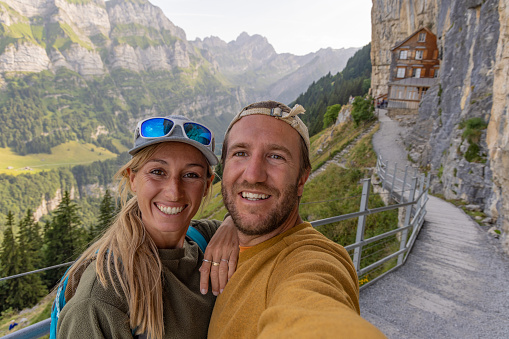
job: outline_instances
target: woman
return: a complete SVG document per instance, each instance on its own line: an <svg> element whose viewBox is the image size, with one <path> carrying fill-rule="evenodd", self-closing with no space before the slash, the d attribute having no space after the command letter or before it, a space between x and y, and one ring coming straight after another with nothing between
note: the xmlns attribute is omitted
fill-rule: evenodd
<svg viewBox="0 0 509 339"><path fill-rule="evenodd" d="M193 221L193 226L209 241L215 233L214 240L209 244L205 256L196 243L186 238L186 232L203 199L211 187L213 177L212 166L219 162L213 152L214 140L212 132L204 126L180 116L170 116L165 118L150 118L139 122L136 128L134 148L129 151L133 158L117 172L122 208L115 220L103 236L87 249L69 271L69 285L77 291L60 313L57 329L57 337L90 338L131 338L137 336L152 338L206 337L208 325L215 297L205 289L208 278L203 279L201 291L199 267L204 261L202 271L215 273L212 283L224 288L228 263L235 263L238 255L238 242L231 218L227 218L227 224L216 233L219 221ZM84 271L77 286L73 286L73 277ZM223 277L216 277L219 270L223 271ZM128 200L128 193L134 196Z"/></svg>

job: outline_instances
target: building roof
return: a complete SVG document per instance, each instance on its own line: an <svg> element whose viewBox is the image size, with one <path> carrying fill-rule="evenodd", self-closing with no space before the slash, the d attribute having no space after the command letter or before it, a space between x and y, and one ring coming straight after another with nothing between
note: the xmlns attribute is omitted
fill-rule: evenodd
<svg viewBox="0 0 509 339"><path fill-rule="evenodd" d="M410 35L405 39L401 42L396 44L395 46L391 48L391 51L395 50L396 48L400 47L410 39L418 33L423 30L424 30L428 33L433 35L434 37L435 35L435 34L425 27L422 27Z"/></svg>
<svg viewBox="0 0 509 339"><path fill-rule="evenodd" d="M413 78L406 78L399 80L391 82L389 82L389 85L394 86L404 86L425 87L430 87L436 83L437 79L435 78L415 78L411 77Z"/></svg>

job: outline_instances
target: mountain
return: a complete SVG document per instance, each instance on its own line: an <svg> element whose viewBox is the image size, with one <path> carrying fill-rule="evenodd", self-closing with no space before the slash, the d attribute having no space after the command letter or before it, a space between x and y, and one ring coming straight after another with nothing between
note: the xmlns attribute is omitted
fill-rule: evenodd
<svg viewBox="0 0 509 339"><path fill-rule="evenodd" d="M303 94L299 95L291 105L295 104L299 104L306 108L306 113L302 118L308 129L310 136L313 136L323 130L323 119L328 106L339 104L343 105L347 104L351 96L364 96L369 92L372 67L370 58L371 44L368 44L359 50L350 58L342 71L334 75L330 73L311 84Z"/></svg>
<svg viewBox="0 0 509 339"><path fill-rule="evenodd" d="M250 36L244 32L234 41L226 43L216 37L206 38L202 41L198 39L192 43L205 51L204 55L210 62L215 64L222 73L233 83L239 84L254 91L260 99L270 97L282 102L287 103L293 100L308 87L311 82L316 80L329 72L336 73L344 68L348 60L359 48L336 49L328 48L302 56L298 56L287 53L277 54L266 38L259 35Z"/></svg>
<svg viewBox="0 0 509 339"><path fill-rule="evenodd" d="M340 71L357 48L335 50L325 49L302 56L287 54L277 54L265 37L243 33L234 41L228 43L214 37L188 42L184 31L172 23L159 8L144 0L7 0L0 3L0 117L15 127L0 127L0 147L11 147L19 154L50 152L50 148L69 140L91 142L118 152L118 141L126 147L132 146L131 133L137 120L148 116L182 114L207 124L216 132L216 139L220 145L226 127L234 114L247 104L260 99L273 99L287 103L304 91L310 83L328 73ZM22 123L29 117L31 124Z"/></svg>

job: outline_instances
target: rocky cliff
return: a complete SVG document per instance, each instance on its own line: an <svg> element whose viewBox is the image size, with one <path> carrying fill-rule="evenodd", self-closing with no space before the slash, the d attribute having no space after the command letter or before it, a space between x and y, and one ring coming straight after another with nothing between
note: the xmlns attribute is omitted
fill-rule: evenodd
<svg viewBox="0 0 509 339"><path fill-rule="evenodd" d="M357 48L336 50L326 49L303 56L276 53L265 37L242 34L234 41L227 43L213 37L192 42L186 40L185 32L170 21L159 8L144 0L84 0L80 1L60 0L6 0L0 3L0 23L3 29L0 46L0 72L37 72L65 67L87 77L102 75L116 69L124 69L136 72L183 69L195 71L204 66L227 76L233 86L245 87L246 93L254 92L254 97L266 96L286 102L293 100L311 83L329 72L335 73L341 70ZM280 85L283 77L288 86Z"/></svg>
<svg viewBox="0 0 509 339"><path fill-rule="evenodd" d="M432 190L450 199L462 199L470 204L477 205L497 221L497 226L507 234L509 230L509 220L505 217L509 212L508 170L509 166L508 120L509 89L507 85L509 79L508 16L509 0L373 0L372 19L372 57L373 71L372 86L374 95L387 93L387 82L389 78L390 48L422 26L427 27L436 34L441 57L440 77L437 85L429 90L421 103L412 133L407 136L406 143L412 157L420 166L429 168L433 172Z"/></svg>

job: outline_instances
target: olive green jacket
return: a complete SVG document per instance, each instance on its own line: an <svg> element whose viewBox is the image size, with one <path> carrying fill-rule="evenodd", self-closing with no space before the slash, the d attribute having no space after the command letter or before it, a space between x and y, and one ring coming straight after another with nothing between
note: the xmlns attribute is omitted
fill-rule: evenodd
<svg viewBox="0 0 509 339"><path fill-rule="evenodd" d="M202 263L203 255L197 244L186 238L183 248L177 249L159 249L159 255L163 265L163 276L164 338L206 338L210 318L216 297L210 292L205 296L200 293L200 274L198 270ZM93 261L84 272L82 276L75 294L63 309L58 320L57 333L57 338L133 338L133 332L129 325L128 304L124 294L118 295L110 283L105 289L96 276L95 261ZM193 227L197 228L208 242L220 225L220 221L211 221L201 220L192 222Z"/></svg>

